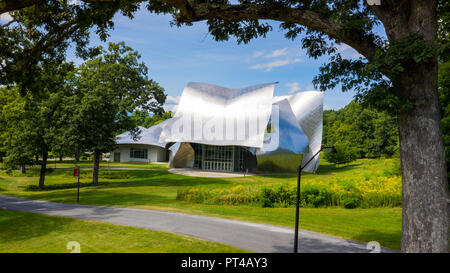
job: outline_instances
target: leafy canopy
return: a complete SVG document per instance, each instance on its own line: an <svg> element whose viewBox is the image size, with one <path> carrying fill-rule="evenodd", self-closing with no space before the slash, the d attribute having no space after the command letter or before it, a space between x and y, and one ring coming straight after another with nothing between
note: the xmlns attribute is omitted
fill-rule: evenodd
<svg viewBox="0 0 450 273"><path fill-rule="evenodd" d="M139 62L140 55L122 42L117 44L109 43L108 49L99 48L101 55L82 64L72 78L72 83L73 96L68 98L67 106L67 113L70 113L70 128L67 132L69 138L85 149L96 150L103 152L112 151L115 145L114 138L119 133L136 128L136 121L130 114L137 109L142 113L148 114L153 113L158 115L163 112L162 105L166 99L165 90L147 76L148 70L144 63Z"/></svg>

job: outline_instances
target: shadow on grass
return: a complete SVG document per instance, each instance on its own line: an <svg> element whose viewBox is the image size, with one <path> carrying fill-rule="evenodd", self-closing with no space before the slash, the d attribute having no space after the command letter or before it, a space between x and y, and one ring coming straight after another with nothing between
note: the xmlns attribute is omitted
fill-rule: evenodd
<svg viewBox="0 0 450 273"><path fill-rule="evenodd" d="M351 239L358 241L365 242L376 241L380 243L381 247L385 247L394 250L400 250L401 244L401 235L400 231L398 232L382 232L378 230L368 229L370 230L367 230L362 233L356 235Z"/></svg>
<svg viewBox="0 0 450 273"><path fill-rule="evenodd" d="M29 185L25 187L24 191L38 192L41 191L49 191L56 190L77 188L79 183L62 183L60 184L55 184L45 185L43 190L36 185ZM81 183L80 181L80 188L91 187L99 187L106 186L110 184L109 182L101 182L100 181L98 185L93 185L92 182L85 182Z"/></svg>
<svg viewBox="0 0 450 273"><path fill-rule="evenodd" d="M178 202L175 198L177 196L168 196L156 194L115 191L99 191L94 189L92 190L84 190L80 191L80 200L79 204L86 205L111 206L127 206L152 205L163 206L166 204L170 204ZM33 195L31 199L44 200L58 203L75 204L77 199L76 191L51 191L49 192L39 192ZM71 215L71 217L83 216L83 212L79 215ZM67 207L63 209L71 210L76 207ZM98 213L108 211L100 208ZM93 212L97 213L95 207ZM108 213L112 213L109 210Z"/></svg>
<svg viewBox="0 0 450 273"><path fill-rule="evenodd" d="M361 165L363 164L361 163L355 163L357 164L352 164L340 166L338 167L335 165L330 164L324 165L320 165L320 166L317 171L317 174L327 174L338 173L347 171L352 170L356 168Z"/></svg>
<svg viewBox="0 0 450 273"><path fill-rule="evenodd" d="M149 171L144 173L137 171L130 171L132 174L124 180L114 181L116 179L106 179L100 175L99 179L100 181L98 185L93 185L92 182L80 182L80 188L90 187L91 189L100 188L131 187L146 187L150 186L171 187L187 186L206 185L226 185L231 184L231 182L220 178L209 178L191 177L172 174L164 171ZM68 189L73 189L77 188L77 182L68 182L64 183L50 184L44 186L44 189L40 189L37 185L32 185L22 186L24 191L39 192ZM88 176L82 176L82 179L87 180ZM120 171L110 171L119 173Z"/></svg>
<svg viewBox="0 0 450 273"><path fill-rule="evenodd" d="M21 212L5 210L0 210L0 242L6 243L23 241L43 236L56 230L61 229L62 225L67 225L76 220L68 218L58 218L56 221L55 218L45 217L32 213Z"/></svg>

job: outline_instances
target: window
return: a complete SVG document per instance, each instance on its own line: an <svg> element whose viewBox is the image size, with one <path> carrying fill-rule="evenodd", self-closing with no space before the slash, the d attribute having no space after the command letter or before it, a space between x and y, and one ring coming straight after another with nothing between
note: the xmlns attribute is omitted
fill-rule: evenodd
<svg viewBox="0 0 450 273"><path fill-rule="evenodd" d="M147 159L148 158L147 151L147 149L131 148L130 149L130 158L131 158Z"/></svg>

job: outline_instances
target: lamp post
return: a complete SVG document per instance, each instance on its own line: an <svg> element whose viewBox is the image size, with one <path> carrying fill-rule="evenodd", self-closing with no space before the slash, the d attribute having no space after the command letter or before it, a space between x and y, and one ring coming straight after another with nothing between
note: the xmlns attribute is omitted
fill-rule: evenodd
<svg viewBox="0 0 450 273"><path fill-rule="evenodd" d="M300 188L301 174L303 169L324 149L330 149L330 153L335 153L337 152L334 146L325 146L327 147L322 146L320 150L315 154L306 162L304 166L301 165L301 162L298 168L297 187L296 208L295 230L294 237L294 253L298 253L298 240L299 220L299 213L300 193Z"/></svg>

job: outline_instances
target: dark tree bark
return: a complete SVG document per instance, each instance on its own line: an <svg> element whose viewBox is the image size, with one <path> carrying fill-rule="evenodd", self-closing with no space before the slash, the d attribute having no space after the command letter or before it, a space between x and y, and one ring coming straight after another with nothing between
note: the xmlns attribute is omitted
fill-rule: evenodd
<svg viewBox="0 0 450 273"><path fill-rule="evenodd" d="M47 163L48 156L48 152L46 146L42 154L42 159L40 172L39 187L41 189L45 188L44 187L45 176Z"/></svg>
<svg viewBox="0 0 450 273"><path fill-rule="evenodd" d="M22 174L26 174L26 165L24 164L23 163L20 167L21 172Z"/></svg>
<svg viewBox="0 0 450 273"><path fill-rule="evenodd" d="M63 160L63 156L61 153L59 156L59 162L61 162L62 164Z"/></svg>
<svg viewBox="0 0 450 273"><path fill-rule="evenodd" d="M393 79L394 86L399 90L401 96L408 99L411 104L410 108L401 109L398 118L402 172L402 252L449 252L449 197L440 112L437 80L438 76L438 63L436 58L427 63L417 64L411 63L399 77ZM436 46L436 1L402 1L396 8L410 11L407 14L392 16L391 12L402 14L399 10L385 8L380 17L385 21L388 37L392 40L397 40L406 37L412 33L416 33L423 36L428 46L432 47Z"/></svg>
<svg viewBox="0 0 450 273"><path fill-rule="evenodd" d="M102 154L100 151L96 150L94 151L93 166L93 184L98 185L99 169L100 159Z"/></svg>
<svg viewBox="0 0 450 273"><path fill-rule="evenodd" d="M80 161L80 151L78 148L75 153L75 161L78 162Z"/></svg>
<svg viewBox="0 0 450 273"><path fill-rule="evenodd" d="M43 0L0 0L0 14L3 13L20 9L27 7L43 2Z"/></svg>
<svg viewBox="0 0 450 273"><path fill-rule="evenodd" d="M442 136L440 110L438 101L437 82L437 61L435 63L412 70L403 83L403 92L412 103L412 107L401 111L398 118L400 142L400 148L402 171L402 248L402 252L448 252L449 221L448 200L448 190L446 172L445 155Z"/></svg>

